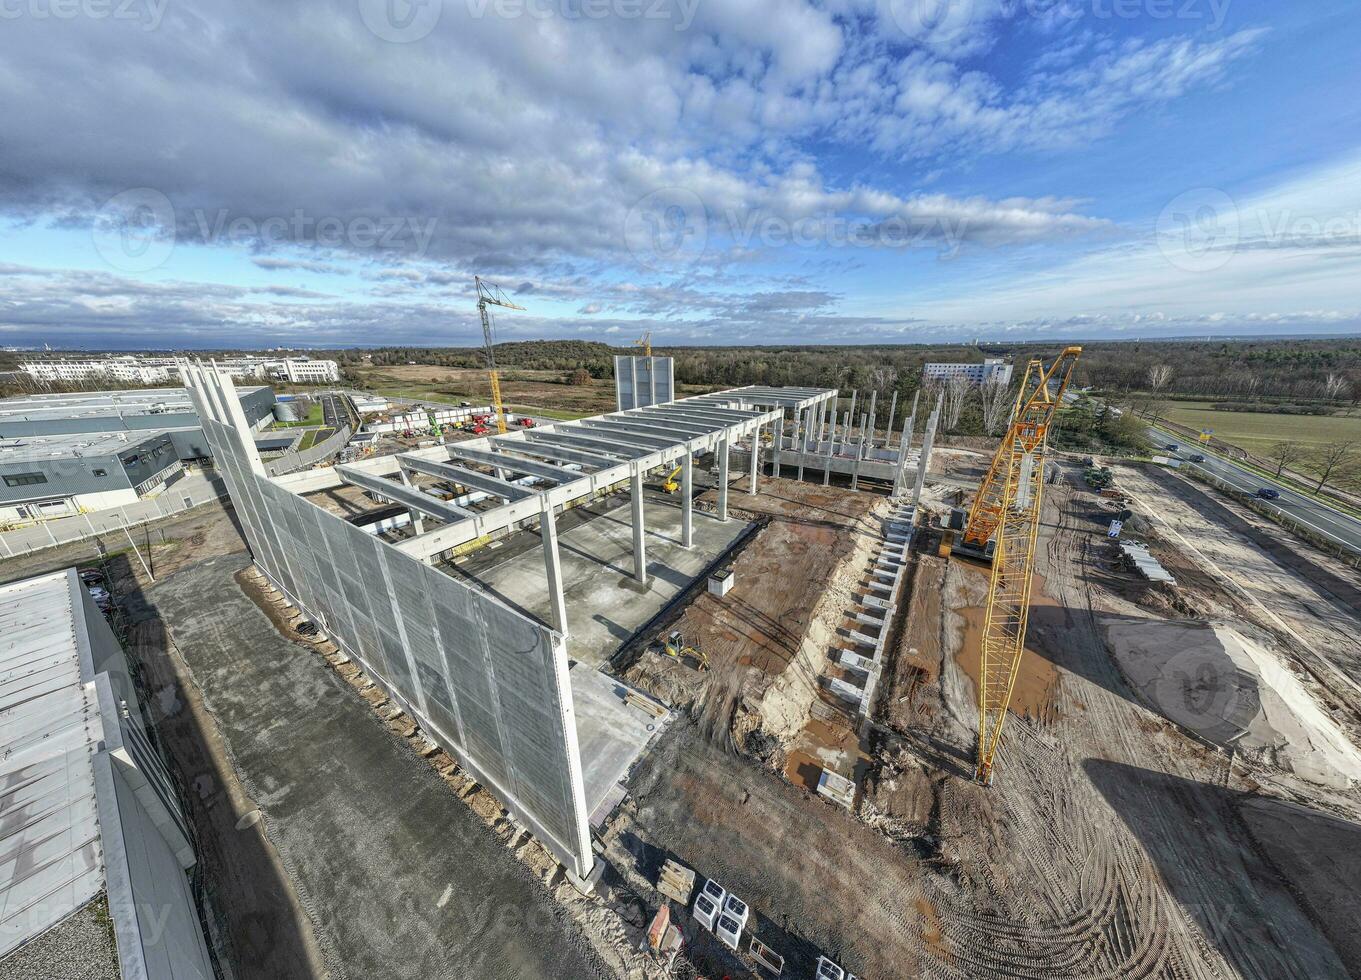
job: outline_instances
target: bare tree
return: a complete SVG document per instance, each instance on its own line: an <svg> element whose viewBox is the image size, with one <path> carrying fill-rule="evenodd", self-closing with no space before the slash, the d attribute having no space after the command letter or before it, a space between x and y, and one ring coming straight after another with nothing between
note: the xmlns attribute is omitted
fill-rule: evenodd
<svg viewBox="0 0 1361 980"><path fill-rule="evenodd" d="M1157 364L1151 366L1148 371L1148 378L1150 387L1153 393L1157 395L1170 384L1174 373L1172 366L1167 364Z"/></svg>
<svg viewBox="0 0 1361 980"><path fill-rule="evenodd" d="M959 422L961 415L972 385L968 379L961 377L950 377L945 381L943 389L944 398L943 407L943 414L946 431L955 429Z"/></svg>
<svg viewBox="0 0 1361 980"><path fill-rule="evenodd" d="M1346 379L1341 375L1334 373L1329 373L1324 383L1324 387L1326 398L1330 401L1336 400L1340 397L1345 397L1345 392L1348 387Z"/></svg>
<svg viewBox="0 0 1361 980"><path fill-rule="evenodd" d="M1009 410L1013 401L1008 383L995 376L982 383L979 390L981 395L984 430L987 435L998 435L1009 420Z"/></svg>
<svg viewBox="0 0 1361 980"><path fill-rule="evenodd" d="M1278 464L1275 476L1280 477L1286 467L1306 456L1305 445L1293 440L1283 440L1272 445L1268 452L1268 458Z"/></svg>
<svg viewBox="0 0 1361 980"><path fill-rule="evenodd" d="M1361 461L1361 457L1357 451L1357 440L1345 440L1322 445L1309 457L1319 475L1319 481L1315 490L1320 492L1332 477L1351 473Z"/></svg>

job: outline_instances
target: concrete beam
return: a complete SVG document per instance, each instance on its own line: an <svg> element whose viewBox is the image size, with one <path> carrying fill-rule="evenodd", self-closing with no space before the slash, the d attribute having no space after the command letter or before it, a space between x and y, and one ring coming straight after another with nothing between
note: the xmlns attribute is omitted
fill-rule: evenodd
<svg viewBox="0 0 1361 980"><path fill-rule="evenodd" d="M585 431L577 429L565 431L560 428L527 436L528 440L535 443L579 448L603 454L612 454L624 459L638 459L648 454L648 449L637 445L628 445L618 440L595 435L588 435ZM655 448L665 448L663 445Z"/></svg>
<svg viewBox="0 0 1361 980"><path fill-rule="evenodd" d="M589 466L599 469L605 469L618 465L618 459L584 451L533 443L522 440L508 440L504 443L499 442L495 445L502 446L510 451L526 455ZM576 472L578 478L584 474Z"/></svg>
<svg viewBox="0 0 1361 980"><path fill-rule="evenodd" d="M565 483L580 479L583 475L578 471L571 470L545 463L522 459L506 453L465 448L457 444L446 445L450 457L479 463L512 472L541 477L560 483Z"/></svg>
<svg viewBox="0 0 1361 980"><path fill-rule="evenodd" d="M347 466L339 466L338 471L344 481L379 495L406 507L447 523L456 523L476 517L476 513L435 497L415 488L407 488L400 483L384 477L378 477L356 471Z"/></svg>
<svg viewBox="0 0 1361 980"><path fill-rule="evenodd" d="M485 492L509 502L538 495L537 491L456 465L398 454L398 459L404 472L411 471L450 481L469 489Z"/></svg>
<svg viewBox="0 0 1361 980"><path fill-rule="evenodd" d="M634 444L656 448L663 448L681 443L687 439L684 435L667 434L650 431L643 427L602 418L597 420L583 420L557 431L571 433L587 432L591 437L598 434L626 445Z"/></svg>

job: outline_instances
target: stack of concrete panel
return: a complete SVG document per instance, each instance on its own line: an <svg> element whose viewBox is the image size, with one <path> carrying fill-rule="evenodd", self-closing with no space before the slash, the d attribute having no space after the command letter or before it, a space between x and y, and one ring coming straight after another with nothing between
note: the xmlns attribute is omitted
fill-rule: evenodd
<svg viewBox="0 0 1361 980"><path fill-rule="evenodd" d="M1166 571L1159 561L1150 554L1146 545L1136 542L1122 541L1120 547L1123 554L1134 566L1136 570L1148 581L1173 585L1177 584L1174 577Z"/></svg>

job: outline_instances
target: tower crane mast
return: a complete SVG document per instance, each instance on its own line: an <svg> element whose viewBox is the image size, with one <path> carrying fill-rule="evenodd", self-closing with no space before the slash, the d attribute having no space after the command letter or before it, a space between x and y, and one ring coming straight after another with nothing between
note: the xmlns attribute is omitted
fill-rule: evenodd
<svg viewBox="0 0 1361 980"><path fill-rule="evenodd" d="M996 535L982 641L978 689L979 727L976 779L986 785L991 783L994 762L1024 648L1034 567L1034 558L1041 508L1048 434L1082 349L1067 347L1046 371L1042 360L1030 360L1017 397L1010 425L997 450L971 510L963 541L981 551Z"/></svg>
<svg viewBox="0 0 1361 980"><path fill-rule="evenodd" d="M493 305L524 312L525 308L508 300L500 287L486 281L479 276L475 276L475 283L478 299L478 306L484 338L484 346L491 391L491 404L495 418L498 433L504 435L507 431L504 405L501 394L498 371L495 360L492 320L488 307Z"/></svg>

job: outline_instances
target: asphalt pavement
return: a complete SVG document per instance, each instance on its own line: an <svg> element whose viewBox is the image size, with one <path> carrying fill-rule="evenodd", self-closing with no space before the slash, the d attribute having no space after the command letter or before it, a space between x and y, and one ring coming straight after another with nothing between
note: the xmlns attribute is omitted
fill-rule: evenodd
<svg viewBox="0 0 1361 980"><path fill-rule="evenodd" d="M1276 508L1296 521L1351 552L1361 555L1361 521L1320 501L1297 492L1282 482L1264 476L1186 442L1176 435L1151 427L1147 434L1158 450L1182 460L1185 466L1194 466L1214 476L1235 489L1252 495L1262 488L1273 488L1280 494L1277 499L1261 501L1266 505ZM1188 457L1199 454L1204 457L1204 462L1190 463ZM1167 452L1165 446L1178 445L1178 452Z"/></svg>

